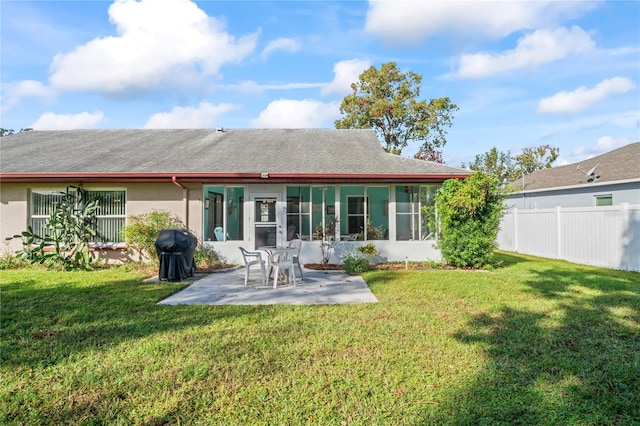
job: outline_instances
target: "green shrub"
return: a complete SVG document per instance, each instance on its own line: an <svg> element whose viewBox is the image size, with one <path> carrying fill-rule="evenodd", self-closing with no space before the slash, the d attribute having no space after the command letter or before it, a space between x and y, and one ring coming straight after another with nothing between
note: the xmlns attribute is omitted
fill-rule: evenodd
<svg viewBox="0 0 640 426"><path fill-rule="evenodd" d="M123 228L122 233L125 243L127 249L132 248L138 251L139 259L141 263L145 255L153 261L157 260L155 253L155 242L160 231L164 229L181 229L186 227L181 220L170 213L166 211L151 211L153 212L137 215L132 215L127 218L127 225Z"/></svg>
<svg viewBox="0 0 640 426"><path fill-rule="evenodd" d="M0 270L17 269L27 267L28 263L19 257L12 253L7 250L0 258Z"/></svg>
<svg viewBox="0 0 640 426"><path fill-rule="evenodd" d="M470 177L463 181L457 180L448 180L444 182L442 187L436 196L436 206L441 227L438 243L444 259L448 264L460 267L469 267L479 268L484 266L489 260L496 246L495 242L502 213L504 196L499 189L498 182L495 178L480 172L474 172Z"/></svg>
<svg viewBox="0 0 640 426"><path fill-rule="evenodd" d="M370 258L369 256L359 252L350 252L345 255L342 260L342 265L345 272L350 275L358 275L365 272L369 269Z"/></svg>
<svg viewBox="0 0 640 426"><path fill-rule="evenodd" d="M379 254L374 244L372 243L368 243L368 244L358 247L357 250L361 253L362 253L371 257L375 257Z"/></svg>
<svg viewBox="0 0 640 426"><path fill-rule="evenodd" d="M194 256L196 263L197 269L201 270L205 270L218 269L226 264L226 260L212 247L207 247L200 245L198 245L195 251Z"/></svg>
<svg viewBox="0 0 640 426"><path fill-rule="evenodd" d="M97 211L100 207L98 200L88 201L84 188L69 186L61 195L60 201L56 203L49 217L44 225L44 231L43 235L36 234L30 225L26 231L12 237L21 239L23 248L15 253L21 260L33 264L40 264L50 268L60 268L65 270L84 269L92 269L92 264L95 259L95 255L90 249L89 243L99 236L96 229Z"/></svg>

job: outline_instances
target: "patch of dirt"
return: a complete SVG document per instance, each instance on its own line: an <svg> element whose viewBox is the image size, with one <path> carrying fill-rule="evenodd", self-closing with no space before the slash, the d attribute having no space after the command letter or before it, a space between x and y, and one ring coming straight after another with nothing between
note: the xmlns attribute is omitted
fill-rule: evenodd
<svg viewBox="0 0 640 426"><path fill-rule="evenodd" d="M327 264L325 265L321 263L305 263L304 266L306 268L316 270L341 270L343 269L342 265L334 264Z"/></svg>

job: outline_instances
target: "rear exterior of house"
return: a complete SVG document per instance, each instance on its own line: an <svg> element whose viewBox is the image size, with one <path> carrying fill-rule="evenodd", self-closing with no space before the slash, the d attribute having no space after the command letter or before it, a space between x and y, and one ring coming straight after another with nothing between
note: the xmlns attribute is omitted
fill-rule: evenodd
<svg viewBox="0 0 640 426"><path fill-rule="evenodd" d="M373 130L326 130L197 129L193 130L104 130L30 131L2 138L0 164L0 230L3 240L32 226L36 231L45 223L60 192L81 185L90 197L100 201L98 228L101 237L94 246L114 261L128 261L132 254L124 251L120 232L128 217L157 210L170 212L181 220L203 244L212 246L231 262L241 262L239 247L258 249L263 246L284 245L295 237L304 241L301 253L302 263L319 263L322 257L321 242L331 241L335 249L331 261L339 263L342 254L364 244L373 243L382 256L390 260L438 260L441 256L435 245L435 230L428 227L426 208L434 203L435 193L445 179L467 177L468 171L385 153ZM7 248L14 251L20 247L20 241L12 240Z"/></svg>

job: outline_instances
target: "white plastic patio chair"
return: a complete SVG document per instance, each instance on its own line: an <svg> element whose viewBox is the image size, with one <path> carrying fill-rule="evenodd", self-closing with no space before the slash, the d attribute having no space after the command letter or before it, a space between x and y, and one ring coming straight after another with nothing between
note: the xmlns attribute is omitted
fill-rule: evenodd
<svg viewBox="0 0 640 426"><path fill-rule="evenodd" d="M295 249L295 250L293 254L293 262L295 266L296 264L300 272L300 279L302 280L304 279L299 256L301 248L302 243L302 239L294 239L290 241L288 246Z"/></svg>
<svg viewBox="0 0 640 426"><path fill-rule="evenodd" d="M261 281L264 286L267 282L266 269L266 262L262 258L262 252L255 252L247 251L244 247L239 247L244 259L245 267L245 276L244 285L247 286L251 267L259 264L261 271Z"/></svg>
<svg viewBox="0 0 640 426"><path fill-rule="evenodd" d="M274 250L270 255L269 261L273 274L273 288L276 289L281 270L286 270L290 283L291 281L295 287L297 283L295 275L293 259L294 250L290 249L281 249L279 250Z"/></svg>

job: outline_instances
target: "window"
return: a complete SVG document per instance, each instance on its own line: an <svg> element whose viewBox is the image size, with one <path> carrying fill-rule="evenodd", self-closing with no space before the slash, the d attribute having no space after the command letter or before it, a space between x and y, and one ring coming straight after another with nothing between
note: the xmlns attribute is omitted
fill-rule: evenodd
<svg viewBox="0 0 640 426"><path fill-rule="evenodd" d="M122 243L121 230L125 223L126 217L126 191L122 190L97 190L85 189L87 202L98 201L99 208L97 212L97 227L98 237L94 243ZM41 235L46 233L44 225L48 220L51 214L55 209L57 204L62 201L64 190L31 190L30 223L35 233Z"/></svg>
<svg viewBox="0 0 640 426"><path fill-rule="evenodd" d="M311 212L310 203L311 198L309 186L287 186L287 241L297 238L307 239L311 239L310 210Z"/></svg>
<svg viewBox="0 0 640 426"><path fill-rule="evenodd" d="M609 206L613 205L612 200L612 195L600 195L602 196L595 196L596 206Z"/></svg>
<svg viewBox="0 0 640 426"><path fill-rule="evenodd" d="M356 239L365 241L374 240L385 240L389 238L389 186L366 186L344 186L340 188L340 215L343 219L340 223L340 236L342 240L351 240Z"/></svg>
<svg viewBox="0 0 640 426"><path fill-rule="evenodd" d="M204 210L204 234L207 240L214 241L243 240L244 222L243 224L244 208L244 187L226 186L211 186L207 185L203 188Z"/></svg>
<svg viewBox="0 0 640 426"><path fill-rule="evenodd" d="M364 231L365 217L365 208L369 206L364 196L347 196L347 234L357 234Z"/></svg>
<svg viewBox="0 0 640 426"><path fill-rule="evenodd" d="M429 228L429 215L432 214L435 203L435 195L439 185L425 185L421 186L396 186L396 240L410 240L435 239L435 230Z"/></svg>

